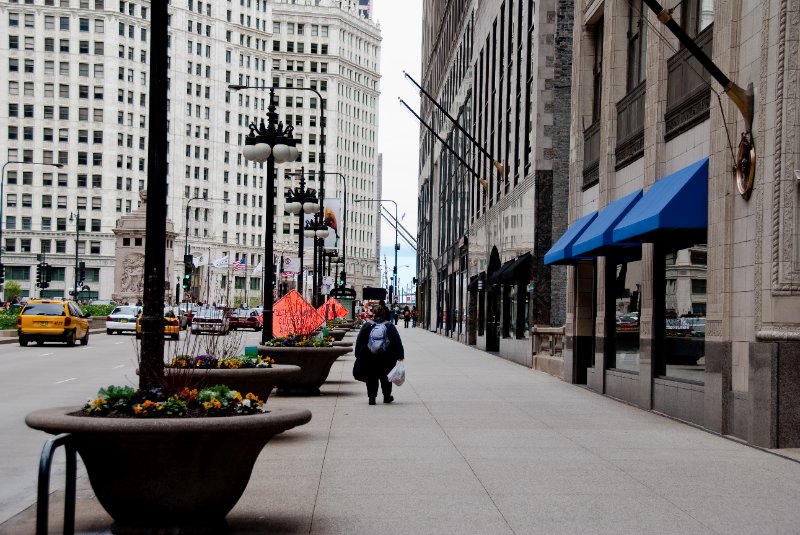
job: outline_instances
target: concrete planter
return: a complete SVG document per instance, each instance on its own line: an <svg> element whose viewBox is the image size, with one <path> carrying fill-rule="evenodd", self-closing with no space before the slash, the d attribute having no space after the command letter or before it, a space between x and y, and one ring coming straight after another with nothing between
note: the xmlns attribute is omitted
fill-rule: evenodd
<svg viewBox="0 0 800 535"><path fill-rule="evenodd" d="M258 354L272 357L276 363L293 365L301 367L301 372L278 382L279 393L294 394L318 395L320 386L326 381L332 365L338 357L350 352L350 348L346 347L275 347L258 345Z"/></svg>
<svg viewBox="0 0 800 535"><path fill-rule="evenodd" d="M331 329L333 330L329 331L329 335L333 337L334 341L341 341L347 333L349 331L346 329Z"/></svg>
<svg viewBox="0 0 800 535"><path fill-rule="evenodd" d="M238 501L245 489L257 457L267 442L277 434L310 421L312 413L304 409L276 409L264 414L226 417L141 419L74 416L79 407L63 407L37 411L26 415L26 425L51 434L71 433L77 450L85 464L92 487L99 501L114 520L113 533L218 533L225 529L225 517Z"/></svg>
<svg viewBox="0 0 800 535"><path fill-rule="evenodd" d="M353 342L351 341L346 341L342 340L344 341L334 341L333 343L333 347L343 347L352 348L353 346Z"/></svg>
<svg viewBox="0 0 800 535"><path fill-rule="evenodd" d="M256 394L263 402L267 400L273 388L281 382L301 372L301 368L297 365L274 364L272 368L209 369L191 369L189 373L194 376L202 378L208 386L223 384L230 388L238 391L243 395L249 392ZM187 373L187 369L164 367L167 375L183 373Z"/></svg>

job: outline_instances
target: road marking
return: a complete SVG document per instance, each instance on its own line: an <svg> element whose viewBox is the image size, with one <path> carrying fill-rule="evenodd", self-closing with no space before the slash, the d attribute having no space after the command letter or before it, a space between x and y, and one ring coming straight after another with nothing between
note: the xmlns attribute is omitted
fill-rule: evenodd
<svg viewBox="0 0 800 535"><path fill-rule="evenodd" d="M113 369L117 369L125 367L125 365L119 365L112 368Z"/></svg>
<svg viewBox="0 0 800 535"><path fill-rule="evenodd" d="M124 342L116 342L115 345L120 345L126 343Z"/></svg>
<svg viewBox="0 0 800 535"><path fill-rule="evenodd" d="M68 379L64 379L66 380L59 381L53 384L60 384L65 383L67 382L76 380L76 378L70 378Z"/></svg>
<svg viewBox="0 0 800 535"><path fill-rule="evenodd" d="M42 356L49 356L55 354L51 352L52 353L46 353L40 355Z"/></svg>

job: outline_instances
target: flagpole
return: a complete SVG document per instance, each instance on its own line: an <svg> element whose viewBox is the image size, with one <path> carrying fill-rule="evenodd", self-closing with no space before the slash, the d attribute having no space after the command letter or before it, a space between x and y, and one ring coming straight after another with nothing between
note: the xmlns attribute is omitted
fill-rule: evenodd
<svg viewBox="0 0 800 535"><path fill-rule="evenodd" d="M248 309L249 308L248 291L248 271L249 267L246 263L245 267L244 282L245 287L244 290L244 294L245 298L244 301Z"/></svg>
<svg viewBox="0 0 800 535"><path fill-rule="evenodd" d="M206 302L211 301L210 286L210 281L212 273L211 270L211 248L209 245L208 252L208 263L206 266L207 275L206 277L207 281L206 288L207 292L206 293Z"/></svg>

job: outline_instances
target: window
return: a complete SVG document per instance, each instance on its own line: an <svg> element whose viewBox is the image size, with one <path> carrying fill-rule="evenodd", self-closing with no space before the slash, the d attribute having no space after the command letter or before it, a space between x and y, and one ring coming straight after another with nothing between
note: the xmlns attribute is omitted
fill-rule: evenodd
<svg viewBox="0 0 800 535"><path fill-rule="evenodd" d="M593 29L594 56L592 72L592 88L593 92L592 97L592 122L594 123L600 119L602 100L602 68L603 46L603 21L601 18L595 25Z"/></svg>
<svg viewBox="0 0 800 535"><path fill-rule="evenodd" d="M714 0L688 0L681 4L681 17L680 24L689 37L694 38L706 28L713 23L715 11Z"/></svg>
<svg viewBox="0 0 800 535"><path fill-rule="evenodd" d="M641 83L645 79L646 73L646 39L647 35L646 30L647 25L645 16L646 17L649 10L644 4L643 0L634 0L628 5L629 21L627 37L628 42L627 75L627 92L631 91Z"/></svg>

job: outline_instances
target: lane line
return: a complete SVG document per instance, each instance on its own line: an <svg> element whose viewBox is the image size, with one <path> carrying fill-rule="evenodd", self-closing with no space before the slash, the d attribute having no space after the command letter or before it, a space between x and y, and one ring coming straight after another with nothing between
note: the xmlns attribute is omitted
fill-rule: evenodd
<svg viewBox="0 0 800 535"><path fill-rule="evenodd" d="M43 357L45 356L49 356L55 354L51 352L50 353L46 353L39 355Z"/></svg>
<svg viewBox="0 0 800 535"><path fill-rule="evenodd" d="M124 365L119 365L112 368L113 369L118 369L123 368L126 366Z"/></svg>
<svg viewBox="0 0 800 535"><path fill-rule="evenodd" d="M64 379L66 380L59 381L53 384L60 384L76 380L76 378L70 378L68 379Z"/></svg>

